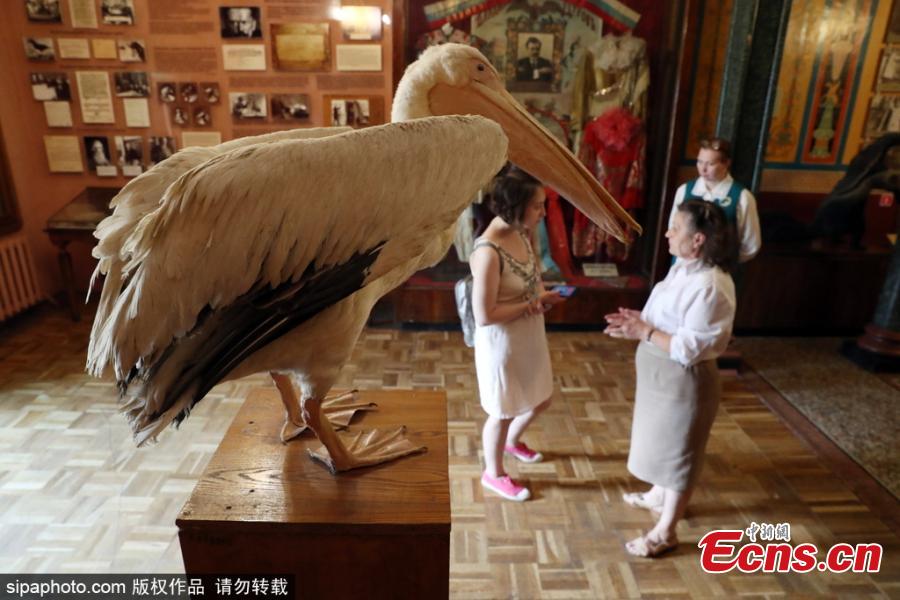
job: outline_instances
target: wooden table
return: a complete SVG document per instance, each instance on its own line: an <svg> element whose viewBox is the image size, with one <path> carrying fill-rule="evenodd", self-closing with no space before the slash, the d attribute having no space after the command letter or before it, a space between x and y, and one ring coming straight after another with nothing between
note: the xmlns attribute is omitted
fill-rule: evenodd
<svg viewBox="0 0 900 600"><path fill-rule="evenodd" d="M68 245L73 241L87 241L92 247L95 243L93 233L99 223L110 214L109 203L121 188L115 187L88 187L78 194L61 209L49 218L45 229L51 241L58 249L58 260L65 290L72 317L76 321L80 320L80 308L83 301L78 295L74 279L71 255L68 250Z"/></svg>
<svg viewBox="0 0 900 600"><path fill-rule="evenodd" d="M389 463L334 476L307 455L307 448L320 445L309 433L285 445L278 439L284 411L275 389L252 390L176 521L187 574L293 574L297 598L447 598L449 593L450 514L445 392L430 391L363 391L359 400L378 403L379 409L355 417L350 430L406 425L409 439L427 446L429 451Z"/></svg>

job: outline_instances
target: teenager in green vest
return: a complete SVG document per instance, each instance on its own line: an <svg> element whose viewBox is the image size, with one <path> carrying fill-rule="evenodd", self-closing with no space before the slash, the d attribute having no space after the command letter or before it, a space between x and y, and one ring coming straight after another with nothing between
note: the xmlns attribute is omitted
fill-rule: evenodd
<svg viewBox="0 0 900 600"><path fill-rule="evenodd" d="M714 202L724 209L728 221L735 226L739 245L739 262L743 263L751 259L759 252L761 245L761 234L755 198L749 190L733 179L729 172L731 161L731 144L726 140L719 138L701 141L696 163L699 177L681 185L676 192L669 221L670 228L679 205L685 200L692 199Z"/></svg>

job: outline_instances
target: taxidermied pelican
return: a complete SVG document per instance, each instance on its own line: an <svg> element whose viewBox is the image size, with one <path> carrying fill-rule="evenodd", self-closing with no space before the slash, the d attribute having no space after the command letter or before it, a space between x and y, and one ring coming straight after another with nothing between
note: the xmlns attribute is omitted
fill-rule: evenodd
<svg viewBox="0 0 900 600"><path fill-rule="evenodd" d="M287 440L308 425L328 451L322 458L333 472L380 463L419 450L395 431L366 434L345 445L323 410L323 401L349 356L375 302L418 270L440 261L448 250L458 216L508 158L568 198L601 228L621 239L628 229L641 229L577 160L511 97L495 69L480 52L467 46L448 44L431 48L407 69L398 87L392 113L393 124L336 134L334 129L286 132L180 152L131 182L117 196L115 213L97 228L98 271L107 275L91 336L86 369L97 376L112 364L137 444L153 439L167 424L180 422L216 383L263 371L270 371L285 405L286 421L281 438ZM299 402L291 380L302 391Z"/></svg>

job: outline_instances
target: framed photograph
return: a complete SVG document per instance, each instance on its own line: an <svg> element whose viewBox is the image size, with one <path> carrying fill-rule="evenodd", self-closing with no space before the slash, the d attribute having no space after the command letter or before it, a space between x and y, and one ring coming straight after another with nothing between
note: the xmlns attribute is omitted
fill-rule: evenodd
<svg viewBox="0 0 900 600"><path fill-rule="evenodd" d="M148 76L146 72L124 71L126 72L114 72L115 93L117 97L149 97L150 92L150 88Z"/></svg>
<svg viewBox="0 0 900 600"><path fill-rule="evenodd" d="M220 100L220 90L218 82L202 82L200 85L205 101L210 104L217 104Z"/></svg>
<svg viewBox="0 0 900 600"><path fill-rule="evenodd" d="M139 136L116 136L114 138L118 156L118 163L123 168L123 173L126 167L143 166L143 149L142 138Z"/></svg>
<svg viewBox="0 0 900 600"><path fill-rule="evenodd" d="M223 7L219 8L220 15L221 33L221 38L261 38L262 34L260 18L260 7Z"/></svg>
<svg viewBox="0 0 900 600"><path fill-rule="evenodd" d="M101 5L101 14L103 23L110 25L135 25L133 0L102 0Z"/></svg>
<svg viewBox="0 0 900 600"><path fill-rule="evenodd" d="M62 23L59 0L25 0L26 13L29 20L34 22L57 23Z"/></svg>
<svg viewBox="0 0 900 600"><path fill-rule="evenodd" d="M332 126L347 126L358 128L384 123L383 101L381 97L349 95L347 96L325 96L324 101L325 116L324 122Z"/></svg>
<svg viewBox="0 0 900 600"><path fill-rule="evenodd" d="M266 95L262 93L242 93L238 92L229 94L230 108L233 118L239 120L249 120L264 119L268 116Z"/></svg>
<svg viewBox="0 0 900 600"><path fill-rule="evenodd" d="M900 95L874 94L870 101L869 110L866 121L865 136L868 140L874 140L887 133L893 133L900 132Z"/></svg>
<svg viewBox="0 0 900 600"><path fill-rule="evenodd" d="M176 90L175 83L170 82L158 83L158 96L160 101L164 103L172 103L176 101Z"/></svg>
<svg viewBox="0 0 900 600"><path fill-rule="evenodd" d="M376 41L382 39L382 13L381 8L373 6L349 6L343 5L340 9L342 37L346 41Z"/></svg>
<svg viewBox="0 0 900 600"><path fill-rule="evenodd" d="M186 103L193 103L197 102L199 95L197 84L190 82L179 84L179 96L181 100Z"/></svg>
<svg viewBox="0 0 900 600"><path fill-rule="evenodd" d="M30 37L24 37L23 39L26 56L28 60L49 62L55 60L55 54L53 38L48 37L44 38Z"/></svg>
<svg viewBox="0 0 900 600"><path fill-rule="evenodd" d="M87 160L88 170L97 171L98 167L107 167L112 165L111 156L109 148L108 138L104 136L85 136L83 139L84 143L85 153Z"/></svg>
<svg viewBox="0 0 900 600"><path fill-rule="evenodd" d="M41 73L31 73L30 77L31 81L32 93L35 100L44 101L71 100L71 93L69 80L67 74L63 73L39 72Z"/></svg>
<svg viewBox="0 0 900 600"><path fill-rule="evenodd" d="M271 99L272 119L283 121L305 121L309 119L310 111L309 96L306 94L274 94Z"/></svg>
<svg viewBox="0 0 900 600"><path fill-rule="evenodd" d="M208 108L203 106L198 106L193 109L193 122L195 126L204 127L210 126L212 121L211 114Z"/></svg>
<svg viewBox="0 0 900 600"><path fill-rule="evenodd" d="M146 48L144 40L138 39L119 39L117 42L118 54L119 60L123 62L146 62Z"/></svg>
<svg viewBox="0 0 900 600"><path fill-rule="evenodd" d="M172 109L172 119L173 123L179 126L185 126L190 124L190 109L186 107L175 105Z"/></svg>
<svg viewBox="0 0 900 600"><path fill-rule="evenodd" d="M150 164L154 165L172 156L175 152L175 141L173 137L165 136L152 136L150 139Z"/></svg>
<svg viewBox="0 0 900 600"><path fill-rule="evenodd" d="M544 25L540 31L522 30L516 28L524 24L516 22L507 31L507 61L506 74L507 88L511 91L542 93L560 92L561 76L560 63L562 52L564 29L562 25Z"/></svg>
<svg viewBox="0 0 900 600"><path fill-rule="evenodd" d="M900 91L900 47L886 47L882 54L877 77L876 88L879 91L883 91L896 92Z"/></svg>
<svg viewBox="0 0 900 600"><path fill-rule="evenodd" d="M284 70L307 71L327 71L331 69L330 43L330 25L327 21L320 23L297 23L275 24L271 26L272 38L273 66L277 69Z"/></svg>

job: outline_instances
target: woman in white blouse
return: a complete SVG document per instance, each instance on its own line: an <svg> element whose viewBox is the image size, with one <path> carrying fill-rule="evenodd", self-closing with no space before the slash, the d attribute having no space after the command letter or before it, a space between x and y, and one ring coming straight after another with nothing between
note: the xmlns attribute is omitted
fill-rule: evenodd
<svg viewBox="0 0 900 600"><path fill-rule="evenodd" d="M715 204L699 200L688 200L679 205L667 234L670 252L677 258L666 278L655 286L642 312L623 308L605 317L609 325L605 332L612 337L640 340L636 355L637 384L628 469L633 475L654 485L646 492L623 495L625 503L650 510L660 517L651 531L625 544L628 552L636 556L655 557L677 545L676 527L686 508L702 464L706 445L721 395L721 387L715 360L726 348L731 334L736 305L734 284L728 272L737 260L737 244L723 210Z"/></svg>

